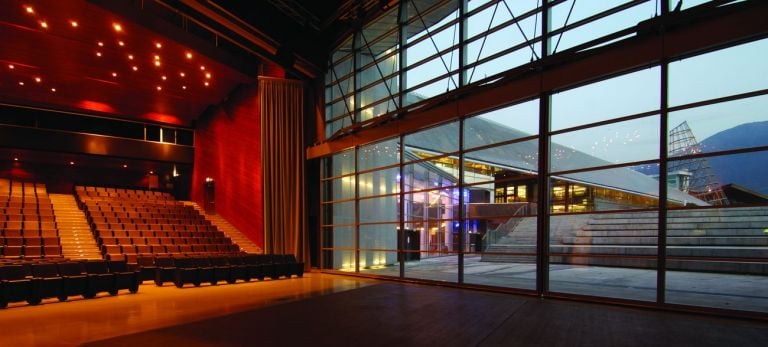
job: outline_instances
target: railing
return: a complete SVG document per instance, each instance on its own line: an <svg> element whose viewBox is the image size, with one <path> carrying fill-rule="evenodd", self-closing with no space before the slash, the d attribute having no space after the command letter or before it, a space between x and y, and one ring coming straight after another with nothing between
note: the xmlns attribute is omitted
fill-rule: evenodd
<svg viewBox="0 0 768 347"><path fill-rule="evenodd" d="M518 226L524 215L527 215L529 210L529 203L523 203L516 207L515 211L510 218L506 222L499 225L496 229L487 231L482 239L482 251L486 253L491 244L495 244L504 236L513 231Z"/></svg>

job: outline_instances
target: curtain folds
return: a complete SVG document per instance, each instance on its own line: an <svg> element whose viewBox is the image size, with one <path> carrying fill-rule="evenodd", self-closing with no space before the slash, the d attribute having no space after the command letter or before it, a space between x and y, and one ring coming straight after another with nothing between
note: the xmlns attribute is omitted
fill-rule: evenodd
<svg viewBox="0 0 768 347"><path fill-rule="evenodd" d="M308 264L308 245L305 214L304 165L304 106L303 83L298 81L259 77L259 86L261 117L261 144L264 215L264 247L266 253L285 254L295 254L298 260Z"/></svg>

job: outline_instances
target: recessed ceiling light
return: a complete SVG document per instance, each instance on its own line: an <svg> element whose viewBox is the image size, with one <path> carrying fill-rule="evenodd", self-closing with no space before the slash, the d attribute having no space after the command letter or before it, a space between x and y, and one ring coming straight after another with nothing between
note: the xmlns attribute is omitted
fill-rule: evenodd
<svg viewBox="0 0 768 347"><path fill-rule="evenodd" d="M138 67L136 66L132 66L132 70L135 71L139 70L138 69Z"/></svg>
<svg viewBox="0 0 768 347"><path fill-rule="evenodd" d="M180 72L180 77L183 77L181 78L185 77L185 73L184 72Z"/></svg>
<svg viewBox="0 0 768 347"><path fill-rule="evenodd" d="M123 164L122 166L123 168L127 168L129 166L127 164Z"/></svg>
<svg viewBox="0 0 768 347"><path fill-rule="evenodd" d="M69 164L71 165L75 165L75 162L74 161L70 161Z"/></svg>
<svg viewBox="0 0 768 347"><path fill-rule="evenodd" d="M48 27L48 25L46 21L40 21L40 26L45 29L49 28Z"/></svg>
<svg viewBox="0 0 768 347"><path fill-rule="evenodd" d="M113 27L115 31L120 32L122 31L122 27L121 24L117 23L113 23Z"/></svg>
<svg viewBox="0 0 768 347"><path fill-rule="evenodd" d="M151 169L149 173L151 174L154 174L154 171L152 170Z"/></svg>
<svg viewBox="0 0 768 347"><path fill-rule="evenodd" d="M51 88L51 92L55 92L54 93L56 92L56 88Z"/></svg>
<svg viewBox="0 0 768 347"><path fill-rule="evenodd" d="M186 86L182 86L182 89L185 90L188 88Z"/></svg>
<svg viewBox="0 0 768 347"><path fill-rule="evenodd" d="M155 60L154 65L159 67L161 64L162 63L158 60Z"/></svg>
<svg viewBox="0 0 768 347"><path fill-rule="evenodd" d="M210 73L206 73L205 77L208 79L212 78L211 77L211 74Z"/></svg>
<svg viewBox="0 0 768 347"><path fill-rule="evenodd" d="M209 82L204 82L204 84L207 88L209 86Z"/></svg>
<svg viewBox="0 0 768 347"><path fill-rule="evenodd" d="M154 55L154 59L156 60L160 60L160 56L158 55Z"/></svg>
<svg viewBox="0 0 768 347"><path fill-rule="evenodd" d="M201 64L200 69L201 70L205 70L206 69L204 65L203 67Z"/></svg>
<svg viewBox="0 0 768 347"><path fill-rule="evenodd" d="M117 73L116 72L112 72L112 74L110 74L114 77L117 77Z"/></svg>
<svg viewBox="0 0 768 347"><path fill-rule="evenodd" d="M96 56L101 57L102 55L102 53L100 52L96 52Z"/></svg>
<svg viewBox="0 0 768 347"><path fill-rule="evenodd" d="M12 160L16 161L20 160L16 157Z"/></svg>
<svg viewBox="0 0 768 347"><path fill-rule="evenodd" d="M135 57L131 54L129 54L128 57L129 60L133 60L134 58Z"/></svg>
<svg viewBox="0 0 768 347"><path fill-rule="evenodd" d="M34 13L34 11L33 7L29 6L25 6L25 9L27 13L32 14Z"/></svg>
<svg viewBox="0 0 768 347"><path fill-rule="evenodd" d="M162 88L161 86L157 86L156 88L159 92L160 90L161 92Z"/></svg>
<svg viewBox="0 0 768 347"><path fill-rule="evenodd" d="M18 83L20 86L24 86L24 82L23 81L19 81Z"/></svg>
<svg viewBox="0 0 768 347"><path fill-rule="evenodd" d="M156 48L160 49L162 48L162 44L160 42L156 42L155 45Z"/></svg>
<svg viewBox="0 0 768 347"><path fill-rule="evenodd" d="M186 58L188 59L192 59L193 56L191 52L187 52L186 54Z"/></svg>
<svg viewBox="0 0 768 347"><path fill-rule="evenodd" d="M9 64L8 67L9 69L13 69L16 67L12 64Z"/></svg>
<svg viewBox="0 0 768 347"><path fill-rule="evenodd" d="M122 47L123 46L125 46L125 43L122 41L118 41L118 45Z"/></svg>
<svg viewBox="0 0 768 347"><path fill-rule="evenodd" d="M78 22L73 20L71 20L70 23L71 26L75 28L78 27Z"/></svg>
<svg viewBox="0 0 768 347"><path fill-rule="evenodd" d="M99 41L98 43L97 41L98 46L103 47L104 46L103 42Z"/></svg>
<svg viewBox="0 0 768 347"><path fill-rule="evenodd" d="M165 80L163 81L167 80L167 77L165 76L160 77L163 79L161 80Z"/></svg>
<svg viewBox="0 0 768 347"><path fill-rule="evenodd" d="M35 77L35 81L38 83L42 83L40 82L42 81L40 77Z"/></svg>

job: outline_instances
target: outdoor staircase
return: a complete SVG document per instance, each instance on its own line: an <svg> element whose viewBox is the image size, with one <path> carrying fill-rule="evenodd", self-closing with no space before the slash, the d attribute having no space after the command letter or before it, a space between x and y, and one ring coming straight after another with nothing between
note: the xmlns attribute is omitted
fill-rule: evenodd
<svg viewBox="0 0 768 347"><path fill-rule="evenodd" d="M262 249L254 243L235 227L222 217L216 214L208 214L194 202L188 201L182 201L186 205L193 206L193 208L199 212L215 226L221 231L243 250L247 253L255 254L259 254L263 253Z"/></svg>
<svg viewBox="0 0 768 347"><path fill-rule="evenodd" d="M49 194L53 206L62 249L62 255L67 258L74 259L102 259L102 255L95 240L92 232L84 213L79 208L73 195L67 194Z"/></svg>
<svg viewBox="0 0 768 347"><path fill-rule="evenodd" d="M723 208L690 210L669 210L667 218L667 256L673 258L667 260L666 269L674 270L719 272L768 275L768 206L755 207ZM647 268L655 268L657 261L651 257L657 256L658 228L658 215L653 212L623 212L615 213L576 215L562 217L556 216L551 219L550 254L560 254L551 256L550 263ZM517 229L499 240L499 244L489 245L488 252L506 252L515 253L523 251L535 254L535 245L530 251L529 240L524 239L525 235L532 233L530 226L523 228L525 223L521 222ZM510 262L519 261L514 255L484 255L484 261ZM567 219L575 216L587 218L585 223Z"/></svg>

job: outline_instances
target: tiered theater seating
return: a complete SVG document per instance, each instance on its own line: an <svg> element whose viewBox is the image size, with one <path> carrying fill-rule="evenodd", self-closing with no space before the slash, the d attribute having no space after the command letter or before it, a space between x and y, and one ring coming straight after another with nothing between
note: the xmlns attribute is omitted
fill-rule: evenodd
<svg viewBox="0 0 768 347"><path fill-rule="evenodd" d="M77 186L75 190L78 202L86 214L95 237L107 259L124 256L130 264L136 264L139 257L192 256L238 254L241 249L191 206L187 206L176 200L169 194L155 191Z"/></svg>
<svg viewBox="0 0 768 347"><path fill-rule="evenodd" d="M0 258L37 258L46 257L61 258L61 249L59 236L52 205L46 189L43 184L4 179L0 179Z"/></svg>
<svg viewBox="0 0 768 347"><path fill-rule="evenodd" d="M139 281L138 271L129 271L125 262L97 260L87 261L74 261L64 258L42 258L34 260L12 259L3 259L0 263L0 308L5 308L11 302L25 301L30 304L39 304L43 298L56 298L60 301L65 301L71 296L81 296L85 298L92 298L99 292L105 291L112 295L116 295L120 289L127 289L132 293L137 293Z"/></svg>

